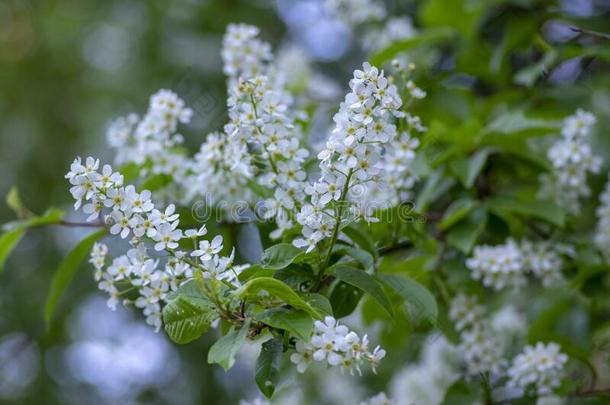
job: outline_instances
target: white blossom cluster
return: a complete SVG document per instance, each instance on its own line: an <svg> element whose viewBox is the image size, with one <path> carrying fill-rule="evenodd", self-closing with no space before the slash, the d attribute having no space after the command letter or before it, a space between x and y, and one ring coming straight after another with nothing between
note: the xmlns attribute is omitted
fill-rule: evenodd
<svg viewBox="0 0 610 405"><path fill-rule="evenodd" d="M223 68L224 73L232 80L236 80L241 77L252 78L262 74L266 74L266 63L272 60L271 46L267 43L257 38L259 31L257 27L245 24L229 24L223 39L221 54L224 63Z"/></svg>
<svg viewBox="0 0 610 405"><path fill-rule="evenodd" d="M528 389L534 389L537 395L547 395L552 393L554 389L560 386L564 372L564 368L568 358L565 354L561 353L559 345L553 342L546 344L539 342L534 346L527 345L522 352L514 358L511 366L508 370L509 381L508 386L513 388L517 388L527 392Z"/></svg>
<svg viewBox="0 0 610 405"><path fill-rule="evenodd" d="M104 165L100 174L98 160L88 156L84 165L79 157L74 160L66 177L72 185L70 190L76 201L75 208L79 208L85 200L83 211L89 215L87 221L96 221L105 208L109 213L103 216L105 225L113 235L120 235L124 240L132 233L131 248L126 254L112 259L106 268L107 246L97 243L92 250L90 261L96 269L95 277L99 284L99 288L110 294L109 307L115 309L120 296L132 290L137 290L139 295L135 302L136 307L142 308L148 323L159 329L161 325L161 305L170 290L175 289L181 281L192 277L194 267L202 271L204 277L215 277L221 280L234 281L243 267L233 265L233 253L228 257L219 256L222 247L222 236L217 236L211 241L198 239L206 234L205 228L182 231L179 227L179 217L173 204L162 210L157 209L151 200L151 193L147 190L137 191L133 185L123 186L123 176L113 171L109 165ZM186 252L180 250L179 242L185 238L190 239L200 247L189 255L199 258L199 263L189 260ZM148 254L147 241L156 252L166 252L169 256L163 261Z"/></svg>
<svg viewBox="0 0 610 405"><path fill-rule="evenodd" d="M594 241L598 248L602 253L608 263L610 263L610 180L606 185L604 190L600 195L600 205L597 209L596 212L598 220Z"/></svg>
<svg viewBox="0 0 610 405"><path fill-rule="evenodd" d="M309 342L300 341L296 342L296 352L291 355L290 359L295 364L299 372L304 372L312 361L325 362L330 366L340 366L342 370L348 371L353 375L355 370L361 375L361 364L368 363L374 373L379 362L385 357L386 352L378 346L371 352L367 335L360 338L355 332L351 331L344 325L339 324L337 320L330 316L326 316L323 321L315 321L314 330Z"/></svg>
<svg viewBox="0 0 610 405"><path fill-rule="evenodd" d="M525 319L512 307L505 307L490 319L485 316L483 307L479 304L474 296L461 294L452 299L449 317L455 324L455 328L460 334L460 343L459 348L469 374L475 374L489 372L496 376L500 376L504 374L508 364L504 354L514 338L520 336L524 331Z"/></svg>
<svg viewBox="0 0 610 405"><path fill-rule="evenodd" d="M322 240L332 235L334 229L342 219L346 201L358 202L360 195L354 191L359 190L355 186L370 186L383 180L381 165L383 146L389 144L396 136L397 130L392 121L392 117L403 117L404 113L399 111L402 101L395 85L391 84L381 71L365 62L362 70L356 70L349 84L352 91L345 96L338 113L334 117L335 127L331 133L325 148L319 154L321 175L319 179L305 190L309 196L309 202L303 205L296 218L303 227L302 236L293 242L295 246L305 248L309 252ZM349 208L356 219L373 220L367 210L353 203Z"/></svg>
<svg viewBox="0 0 610 405"><path fill-rule="evenodd" d="M587 138L596 120L595 116L588 112L578 109L575 114L566 118L561 131L562 138L553 144L548 152L548 157L551 161L553 166L553 173L541 176L542 185L539 193L540 197L553 199L557 204L573 214L579 213L580 207L580 199L590 195L590 189L587 183L587 173L599 173L602 162L601 158L594 156Z"/></svg>
<svg viewBox="0 0 610 405"><path fill-rule="evenodd" d="M151 96L148 111L141 119L137 114L131 114L117 119L110 124L106 134L109 145L116 151L115 164L122 164L131 162L142 164L150 160L152 164L151 172L156 174L160 173L173 174L184 168L184 157L180 154L173 151L175 147L183 142L183 137L176 132L179 124L189 124L193 111L185 105L184 101L171 91L163 89Z"/></svg>
<svg viewBox="0 0 610 405"><path fill-rule="evenodd" d="M466 260L466 265L471 271L471 277L476 280L480 280L485 286L499 290L510 287L516 288L522 286L526 283L526 275L531 273L535 277L541 280L542 284L546 287L550 286L562 280L561 270L563 262L560 252L566 249L560 246L555 247L548 241L534 242L526 240L519 243L509 238L505 244L493 246L483 245L475 247L472 257Z"/></svg>

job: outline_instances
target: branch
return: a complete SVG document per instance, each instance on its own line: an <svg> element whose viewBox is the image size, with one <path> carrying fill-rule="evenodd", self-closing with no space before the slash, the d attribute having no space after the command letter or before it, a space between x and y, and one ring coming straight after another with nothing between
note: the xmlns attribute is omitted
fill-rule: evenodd
<svg viewBox="0 0 610 405"><path fill-rule="evenodd" d="M589 30L574 26L570 26L570 29L574 32L584 35L587 35L596 37L601 38L606 40L610 40L610 34L605 33L591 30Z"/></svg>

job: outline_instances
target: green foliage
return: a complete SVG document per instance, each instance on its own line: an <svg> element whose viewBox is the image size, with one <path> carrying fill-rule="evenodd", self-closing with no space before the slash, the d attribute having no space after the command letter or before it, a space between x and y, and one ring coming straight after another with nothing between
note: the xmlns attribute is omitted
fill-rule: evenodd
<svg viewBox="0 0 610 405"><path fill-rule="evenodd" d="M412 319L419 319L423 318L433 324L436 323L438 315L438 307L433 294L425 287L411 279L406 277L388 274L383 274L379 277L385 284L390 289L397 293L407 306L409 310Z"/></svg>
<svg viewBox="0 0 610 405"><path fill-rule="evenodd" d="M286 243L282 243L280 244L274 245L264 251L262 259L262 266L267 269L277 270L285 268L304 254L301 250L290 244Z"/></svg>
<svg viewBox="0 0 610 405"><path fill-rule="evenodd" d="M370 276L369 274L362 270L343 265L337 265L334 271L334 273L338 279L359 289L373 297L388 313L391 317L393 315L393 311L389 301L383 289L374 277Z"/></svg>
<svg viewBox="0 0 610 405"><path fill-rule="evenodd" d="M196 280L191 280L177 289L172 295L163 309L163 321L166 333L172 341L181 344L185 344L197 339L208 330L212 321L218 317L215 308L208 298L200 291Z"/></svg>
<svg viewBox="0 0 610 405"><path fill-rule="evenodd" d="M6 232L0 236L0 272L3 272L5 262L10 254L17 245L24 235L26 230L26 226L19 226L14 229Z"/></svg>
<svg viewBox="0 0 610 405"><path fill-rule="evenodd" d="M65 257L59 265L53 277L45 306L45 320L48 326L50 324L57 304L62 294L69 284L70 284L84 259L87 257L94 243L107 234L106 228L95 232L89 235L79 242Z"/></svg>
<svg viewBox="0 0 610 405"><path fill-rule="evenodd" d="M232 328L227 334L216 341L209 351L207 360L209 364L217 363L227 372L233 365L235 361L235 356L246 340L250 324L250 320L248 318L239 329Z"/></svg>
<svg viewBox="0 0 610 405"><path fill-rule="evenodd" d="M274 278L266 277L259 277L249 281L240 288L237 295L241 297L255 300L261 298L269 297L278 299L292 306L293 308L305 311L315 318L320 318L321 314L309 304L291 288L281 281Z"/></svg>
<svg viewBox="0 0 610 405"><path fill-rule="evenodd" d="M280 376L280 362L284 346L282 340L277 338L272 338L262 344L260 354L256 361L255 370L255 381L260 390L266 397L271 398L274 392Z"/></svg>
<svg viewBox="0 0 610 405"><path fill-rule="evenodd" d="M289 332L300 339L307 341L310 337L313 325L313 320L310 314L301 310L293 310L285 308L271 308L256 315L254 319L274 328L281 329Z"/></svg>

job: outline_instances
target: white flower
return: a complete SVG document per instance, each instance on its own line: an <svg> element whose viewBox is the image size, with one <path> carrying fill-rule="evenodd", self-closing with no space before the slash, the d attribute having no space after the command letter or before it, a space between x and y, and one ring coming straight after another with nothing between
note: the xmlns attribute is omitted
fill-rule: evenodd
<svg viewBox="0 0 610 405"><path fill-rule="evenodd" d="M537 395L547 395L552 393L555 388L559 387L563 376L565 363L567 362L568 358L565 354L561 353L559 345L553 342L546 344L539 342L534 346L526 346L523 352L515 357L508 372L509 379L508 386L523 389L521 390L534 389Z"/></svg>
<svg viewBox="0 0 610 405"><path fill-rule="evenodd" d="M313 355L313 347L310 343L306 343L302 341L298 341L296 344L296 353L291 354L290 358L291 362L295 364L298 372L303 373L307 368L312 361Z"/></svg>
<svg viewBox="0 0 610 405"><path fill-rule="evenodd" d="M157 232L154 234L153 239L157 242L154 247L156 251L164 250L175 249L179 246L177 242L183 237L181 229L177 229L178 222L169 223L165 222L159 225L156 229Z"/></svg>
<svg viewBox="0 0 610 405"><path fill-rule="evenodd" d="M150 219L155 226L160 224L164 222L173 222L179 218L179 215L175 211L175 204L171 204L166 207L166 209L162 212L156 209L152 210L150 215Z"/></svg>
<svg viewBox="0 0 610 405"><path fill-rule="evenodd" d="M200 261L207 261L212 259L212 257L221 251L223 247L222 243L223 239L221 235L216 235L211 242L206 240L199 242L199 248L191 253L191 256L200 257Z"/></svg>
<svg viewBox="0 0 610 405"><path fill-rule="evenodd" d="M607 263L610 263L610 181L608 181L603 192L599 196L600 204L596 211L598 219L594 240L597 247L601 252Z"/></svg>
<svg viewBox="0 0 610 405"><path fill-rule="evenodd" d="M110 233L114 235L120 234L121 238L126 238L129 234L131 230L132 222L131 214L129 212L125 213L121 211L114 211L110 214L113 224L110 229Z"/></svg>
<svg viewBox="0 0 610 405"><path fill-rule="evenodd" d="M471 271L471 277L476 280L481 280L484 285L499 290L508 287L517 287L523 285L525 282L523 256L517 244L513 240L509 239L504 245L490 246L476 246L473 252L473 256L466 261L466 265Z"/></svg>
<svg viewBox="0 0 610 405"><path fill-rule="evenodd" d="M478 324L483 320L483 307L477 303L476 297L460 294L451 301L449 316L455 323L455 327L458 332Z"/></svg>

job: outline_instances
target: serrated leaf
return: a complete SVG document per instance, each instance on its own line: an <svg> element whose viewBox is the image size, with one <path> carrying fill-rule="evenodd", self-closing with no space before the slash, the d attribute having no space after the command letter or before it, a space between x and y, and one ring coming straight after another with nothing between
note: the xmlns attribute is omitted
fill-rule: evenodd
<svg viewBox="0 0 610 405"><path fill-rule="evenodd" d="M278 270L286 267L295 261L300 256L304 255L304 252L298 248L288 243L282 243L270 247L264 251L262 258L262 266L268 269Z"/></svg>
<svg viewBox="0 0 610 405"><path fill-rule="evenodd" d="M45 322L50 325L56 305L62 294L73 279L80 265L89 253L94 243L106 234L106 229L102 229L89 235L79 242L67 255L61 262L56 270L52 280L50 289L45 306Z"/></svg>
<svg viewBox="0 0 610 405"><path fill-rule="evenodd" d="M255 319L272 327L288 331L293 335L304 341L308 341L310 338L313 325L313 319L307 312L299 310L293 310L285 308L272 308L256 315Z"/></svg>
<svg viewBox="0 0 610 405"><path fill-rule="evenodd" d="M0 273L3 271L5 263L8 257L17 245L24 235L26 230L26 226L20 226L6 232L0 236Z"/></svg>
<svg viewBox="0 0 610 405"><path fill-rule="evenodd" d="M565 213L561 208L551 201L537 200L524 201L512 196L498 196L487 199L485 203L489 210L493 212L506 213L504 212L514 213L541 219L560 227L564 226L565 220Z"/></svg>
<svg viewBox="0 0 610 405"><path fill-rule="evenodd" d="M469 198L463 198L454 201L447 209L441 220L438 225L438 228L442 230L447 230L448 229L467 215L477 206L478 202Z"/></svg>
<svg viewBox="0 0 610 405"><path fill-rule="evenodd" d="M383 289L376 279L371 276L363 270L343 265L337 265L334 271L335 276L340 280L344 282L360 289L372 297L387 311L390 316L393 316L393 311L390 302Z"/></svg>
<svg viewBox="0 0 610 405"><path fill-rule="evenodd" d="M435 297L427 288L410 278L396 275L386 274L379 275L379 277L387 287L396 292L407 304L412 318L422 317L435 325L438 317L438 308Z"/></svg>
<svg viewBox="0 0 610 405"><path fill-rule="evenodd" d="M232 367L235 361L235 356L245 341L250 327L250 319L247 319L239 330L232 328L228 334L220 338L210 349L208 353L208 364L219 364L226 372Z"/></svg>
<svg viewBox="0 0 610 405"><path fill-rule="evenodd" d="M213 305L200 291L195 280L191 280L177 289L171 296L163 310L163 319L165 331L172 341L179 344L185 344L197 339L208 330L211 323L217 316Z"/></svg>
<svg viewBox="0 0 610 405"><path fill-rule="evenodd" d="M321 314L311 306L293 290L287 285L281 281L270 277L260 277L249 281L238 290L237 290L236 294L242 298L247 297L254 298L258 297L260 293L265 292L270 296L279 299L292 306L293 308L303 310L307 312L312 316L316 318L321 318Z"/></svg>
<svg viewBox="0 0 610 405"><path fill-rule="evenodd" d="M283 353L283 344L282 340L278 338L274 338L267 341L262 344L261 351L257 359L255 369L255 381L260 390L267 398L271 398L274 392L280 376L279 372L282 353Z"/></svg>

